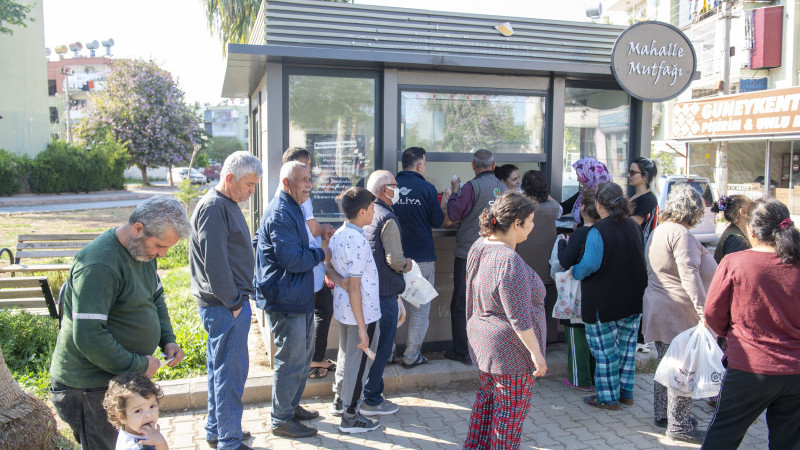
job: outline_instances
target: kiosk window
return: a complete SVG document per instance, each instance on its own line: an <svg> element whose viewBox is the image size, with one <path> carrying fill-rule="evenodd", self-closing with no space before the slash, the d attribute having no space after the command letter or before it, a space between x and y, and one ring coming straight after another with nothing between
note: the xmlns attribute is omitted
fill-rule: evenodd
<svg viewBox="0 0 800 450"><path fill-rule="evenodd" d="M625 171L628 170L630 101L628 94L620 90L567 87L566 92L562 199L567 199L578 191L578 181L572 164L582 157L593 157L606 164L614 181L625 189L627 182Z"/></svg>
<svg viewBox="0 0 800 450"><path fill-rule="evenodd" d="M323 221L341 221L344 217L340 208L339 194L351 186L364 186L366 177L375 169L376 115L376 81L374 77L322 76L291 73L288 77L289 134L289 146L305 147L312 155L312 171L313 187L310 195L316 219Z"/></svg>
<svg viewBox="0 0 800 450"><path fill-rule="evenodd" d="M496 153L512 153L539 154L544 153L543 139L545 123L545 98L541 96L507 95L486 95L478 93L452 93L403 91L401 95L401 148L416 146L425 148L428 152L441 153L472 153L479 148L487 148Z"/></svg>

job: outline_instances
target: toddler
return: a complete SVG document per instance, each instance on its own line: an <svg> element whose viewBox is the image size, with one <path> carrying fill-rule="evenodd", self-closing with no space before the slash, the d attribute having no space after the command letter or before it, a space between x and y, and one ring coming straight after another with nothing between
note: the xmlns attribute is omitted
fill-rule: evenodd
<svg viewBox="0 0 800 450"><path fill-rule="evenodd" d="M163 396L161 389L147 377L140 373L128 373L116 377L111 380L103 402L110 423L120 430L116 444L116 450L168 450L168 445L157 423L159 416L158 400Z"/></svg>

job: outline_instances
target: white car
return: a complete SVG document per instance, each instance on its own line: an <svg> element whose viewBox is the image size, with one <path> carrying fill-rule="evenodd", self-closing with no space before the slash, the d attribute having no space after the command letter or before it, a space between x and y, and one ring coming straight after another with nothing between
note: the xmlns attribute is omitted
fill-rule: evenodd
<svg viewBox="0 0 800 450"><path fill-rule="evenodd" d="M176 184L190 177L191 184L206 184L208 181L207 177L202 173L194 168L192 168L190 172L188 167L176 167L172 169L173 180Z"/></svg>
<svg viewBox="0 0 800 450"><path fill-rule="evenodd" d="M717 196L713 186L708 178L691 175L671 175L669 176L663 176L658 179L659 189L659 209L663 209L666 202L667 197L673 186L679 183L687 183L699 192L704 199L705 212L704 216L699 223L689 230L701 243L708 245L716 245L719 237L716 233L716 214L711 211L712 203L717 200Z"/></svg>

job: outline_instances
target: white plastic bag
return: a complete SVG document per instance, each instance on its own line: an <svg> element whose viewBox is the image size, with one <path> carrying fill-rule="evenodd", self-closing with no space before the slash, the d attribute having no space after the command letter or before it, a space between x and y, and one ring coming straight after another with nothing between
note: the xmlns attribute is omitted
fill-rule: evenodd
<svg viewBox="0 0 800 450"><path fill-rule="evenodd" d="M719 392L725 371L721 361L724 354L719 347L713 334L702 324L699 324L681 333L673 339L654 375L654 380L666 387L677 395L698 399L716 396Z"/></svg>
<svg viewBox="0 0 800 450"><path fill-rule="evenodd" d="M557 299L552 312L552 317L560 319L570 319L574 324L576 319L581 320L581 282L573 278L570 271L557 272L553 277L555 281L557 290Z"/></svg>
<svg viewBox="0 0 800 450"><path fill-rule="evenodd" d="M561 272L565 270L560 264L558 257L558 248L560 240L567 240L563 234L559 234L554 244L549 261L550 267L550 275L555 281L556 273Z"/></svg>
<svg viewBox="0 0 800 450"><path fill-rule="evenodd" d="M412 265L412 269L408 272L404 273L404 278L406 286L405 291L399 296L404 300L418 308L423 304L428 303L439 294L432 285L422 275L418 265L415 260Z"/></svg>

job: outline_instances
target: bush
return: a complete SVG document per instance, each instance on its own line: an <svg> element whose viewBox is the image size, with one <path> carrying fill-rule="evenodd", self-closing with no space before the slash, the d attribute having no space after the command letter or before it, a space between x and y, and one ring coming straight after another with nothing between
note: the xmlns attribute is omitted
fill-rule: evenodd
<svg viewBox="0 0 800 450"><path fill-rule="evenodd" d="M160 258L156 261L160 270L168 270L188 266L189 257L188 256L188 239L181 239L174 246L169 249L164 258Z"/></svg>
<svg viewBox="0 0 800 450"><path fill-rule="evenodd" d="M64 141L53 141L44 152L40 153L29 163L29 179L31 191L35 193L84 192L106 189L124 189L124 178L123 173L127 165L128 156L123 145L111 140L96 142L93 147L89 148L68 144Z"/></svg>
<svg viewBox="0 0 800 450"><path fill-rule="evenodd" d="M22 177L21 169L18 158L14 155L0 148L0 196L7 196L19 192L21 185L20 180Z"/></svg>
<svg viewBox="0 0 800 450"><path fill-rule="evenodd" d="M49 391L50 378L49 374L50 364L58 333L58 322L48 316L31 315L27 312L9 309L0 309L0 343L6 363L13 377L20 385L24 389L42 398L47 398Z"/></svg>

